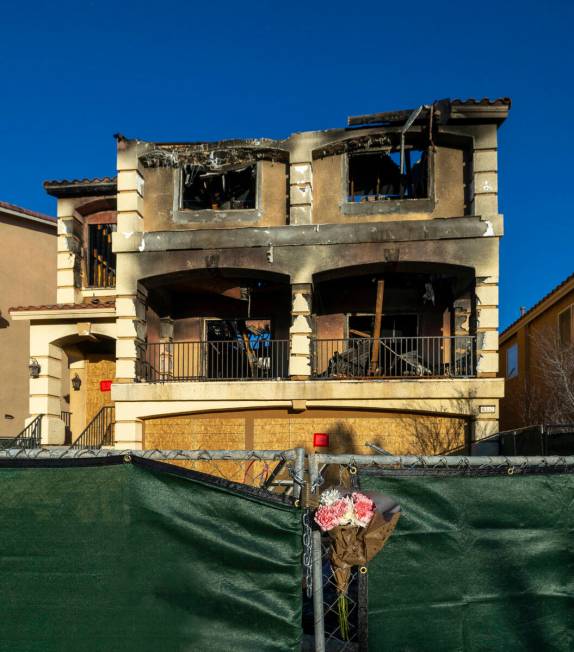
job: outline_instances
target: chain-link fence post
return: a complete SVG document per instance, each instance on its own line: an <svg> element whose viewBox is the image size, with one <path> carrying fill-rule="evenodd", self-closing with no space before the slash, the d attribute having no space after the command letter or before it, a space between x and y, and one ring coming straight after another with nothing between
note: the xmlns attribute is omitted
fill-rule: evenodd
<svg viewBox="0 0 574 652"><path fill-rule="evenodd" d="M316 652L325 652L324 612L323 595L322 545L321 538L321 532L315 528L312 533L312 563L313 595L314 631ZM320 482L320 478L316 459L315 455L311 454L308 457L309 473L311 488L311 493L316 493Z"/></svg>
<svg viewBox="0 0 574 652"><path fill-rule="evenodd" d="M293 483L293 496L298 500L300 505L303 494L305 467L305 448L297 448L293 450L295 453Z"/></svg>

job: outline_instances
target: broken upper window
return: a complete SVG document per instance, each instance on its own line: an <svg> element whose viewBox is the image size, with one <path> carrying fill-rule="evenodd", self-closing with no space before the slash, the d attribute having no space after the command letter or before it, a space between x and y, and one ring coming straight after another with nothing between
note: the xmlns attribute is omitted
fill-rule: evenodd
<svg viewBox="0 0 574 652"><path fill-rule="evenodd" d="M388 152L365 152L348 154L348 202L378 201L392 199L413 199L428 198L428 155L426 151L411 149L405 149L403 167L403 171L401 175L400 152L396 151Z"/></svg>
<svg viewBox="0 0 574 652"><path fill-rule="evenodd" d="M256 207L256 163L246 166L220 171L213 171L200 166L186 166L183 172L182 206L184 209L199 210L211 209L220 210L252 209Z"/></svg>
<svg viewBox="0 0 574 652"><path fill-rule="evenodd" d="M112 233L116 231L116 224L88 224L88 252L87 261L88 283L90 287L114 287L116 279L116 256L112 251Z"/></svg>

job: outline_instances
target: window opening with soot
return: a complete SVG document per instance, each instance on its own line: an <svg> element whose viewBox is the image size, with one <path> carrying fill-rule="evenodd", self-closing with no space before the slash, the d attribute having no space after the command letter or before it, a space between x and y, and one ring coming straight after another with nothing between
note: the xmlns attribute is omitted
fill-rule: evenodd
<svg viewBox="0 0 574 652"><path fill-rule="evenodd" d="M353 153L348 155L348 202L359 202L404 199L424 199L429 197L428 156L427 151L407 148L404 154L403 172L401 172L400 151L384 151Z"/></svg>
<svg viewBox="0 0 574 652"><path fill-rule="evenodd" d="M256 185L257 167L255 163L246 166L236 167L230 169L213 171L201 166L186 166L183 172L182 209L199 210L211 209L216 210L252 209L256 208Z"/></svg>

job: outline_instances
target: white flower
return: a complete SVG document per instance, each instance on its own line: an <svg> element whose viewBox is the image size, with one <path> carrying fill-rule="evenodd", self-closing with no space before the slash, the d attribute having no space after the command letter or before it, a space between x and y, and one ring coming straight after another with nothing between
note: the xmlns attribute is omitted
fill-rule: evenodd
<svg viewBox="0 0 574 652"><path fill-rule="evenodd" d="M320 500L321 505L331 506L341 498L341 495L337 489L329 489L322 493Z"/></svg>

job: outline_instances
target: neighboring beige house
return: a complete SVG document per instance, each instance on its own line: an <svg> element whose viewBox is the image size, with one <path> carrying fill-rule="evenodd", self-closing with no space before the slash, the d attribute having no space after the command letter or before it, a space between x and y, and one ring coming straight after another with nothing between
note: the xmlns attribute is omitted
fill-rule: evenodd
<svg viewBox="0 0 574 652"><path fill-rule="evenodd" d="M57 223L55 219L43 214L0 201L0 241L1 245L0 268L0 438L14 437L24 428L25 420L29 413L29 328L27 324L12 319L9 313L10 307L26 302L39 304L54 303L56 296L56 258L57 244L56 235Z"/></svg>
<svg viewBox="0 0 574 652"><path fill-rule="evenodd" d="M445 100L413 109L350 118L347 127L294 134L283 140L260 139L193 143L154 143L117 137L117 178L45 182L46 190L58 199L58 304L14 309L12 318L31 322L31 353L42 365L42 374L31 382L31 415L44 414L43 442L55 445L64 442L60 380L69 370L73 438L93 420L79 443L138 448L314 448L314 434L328 434L331 450L369 451L365 444L373 441L394 453L443 451L496 432L504 381L498 376L498 298L499 240L504 230L497 197L497 129L508 115L510 100Z"/></svg>
<svg viewBox="0 0 574 652"><path fill-rule="evenodd" d="M508 327L500 336L501 358L501 374L506 379L505 397L501 404L500 426L503 431L541 424L573 424L574 417L574 274L571 274Z"/></svg>

